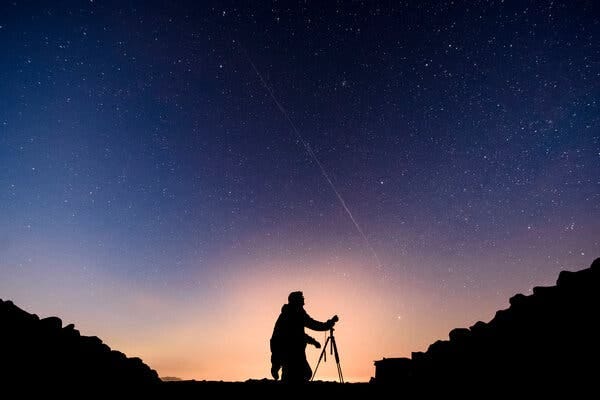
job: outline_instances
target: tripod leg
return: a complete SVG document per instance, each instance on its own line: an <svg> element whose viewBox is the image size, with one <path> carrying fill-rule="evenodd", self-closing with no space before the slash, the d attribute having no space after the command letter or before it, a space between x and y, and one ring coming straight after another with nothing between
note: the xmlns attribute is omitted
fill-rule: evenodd
<svg viewBox="0 0 600 400"><path fill-rule="evenodd" d="M331 337L328 337L323 347L323 349L320 355L311 379L311 382L315 378L317 370L321 361L325 356L326 358L325 352L326 354L327 345Z"/></svg>
<svg viewBox="0 0 600 400"><path fill-rule="evenodd" d="M335 338L332 337L332 346L334 350L335 358L337 366L338 374L340 381L340 383L344 383L339 356L339 355L336 342L335 343Z"/></svg>

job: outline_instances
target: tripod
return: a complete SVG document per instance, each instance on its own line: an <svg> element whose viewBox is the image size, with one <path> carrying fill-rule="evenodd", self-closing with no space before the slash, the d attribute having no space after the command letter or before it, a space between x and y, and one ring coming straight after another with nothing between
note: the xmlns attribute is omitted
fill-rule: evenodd
<svg viewBox="0 0 600 400"><path fill-rule="evenodd" d="M313 374L311 381L313 381L316 375L317 370L322 358L326 363L326 356L327 346L330 342L330 354L334 354L335 356L340 383L344 383L343 376L340 363L338 351L337 347L333 333L334 329L331 327L329 336L327 338L322 351L320 355Z"/></svg>

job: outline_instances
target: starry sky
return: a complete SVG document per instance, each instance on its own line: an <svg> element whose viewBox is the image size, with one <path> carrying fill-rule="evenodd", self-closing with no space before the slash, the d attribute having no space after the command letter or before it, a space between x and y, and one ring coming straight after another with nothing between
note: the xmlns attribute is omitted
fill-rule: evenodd
<svg viewBox="0 0 600 400"><path fill-rule="evenodd" d="M139 356L161 375L200 380L243 380L270 376L268 337L289 291L304 290L308 314L322 321L338 313L336 338L346 381L368 381L374 374L373 360L410 355L447 336L450 329L488 320L516 293L528 294L534 285L553 285L560 271L586 268L600 252L600 5L594 1L282 1L240 2L99 1L2 1L0 11L0 296L41 317L55 315L131 356ZM337 380L336 364L330 359L319 367L318 378ZM310 347L306 350L313 369L320 351ZM323 344L323 333L312 333Z"/></svg>

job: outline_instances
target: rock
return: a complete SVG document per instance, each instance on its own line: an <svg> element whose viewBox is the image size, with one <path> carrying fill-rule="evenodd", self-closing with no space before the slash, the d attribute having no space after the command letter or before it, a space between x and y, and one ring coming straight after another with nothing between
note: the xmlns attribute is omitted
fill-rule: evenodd
<svg viewBox="0 0 600 400"><path fill-rule="evenodd" d="M449 338L451 342L463 342L469 339L471 334L470 330L466 328L456 328L449 332Z"/></svg>
<svg viewBox="0 0 600 400"><path fill-rule="evenodd" d="M63 326L63 331L68 334L75 336L80 336L80 332L76 329L75 328L74 324L69 324L64 327Z"/></svg>
<svg viewBox="0 0 600 400"><path fill-rule="evenodd" d="M438 340L429 346L427 353L431 354L433 356L442 356L448 353L449 349L450 349L450 345L449 341L443 340Z"/></svg>
<svg viewBox="0 0 600 400"><path fill-rule="evenodd" d="M510 298L509 302L512 307L519 307L525 305L528 298L528 297L522 294L518 294Z"/></svg>
<svg viewBox="0 0 600 400"><path fill-rule="evenodd" d="M88 345L95 346L99 346L103 344L102 340L96 336L83 336L82 338L85 344Z"/></svg>
<svg viewBox="0 0 600 400"><path fill-rule="evenodd" d="M466 388L483 387L494 393L501 387L513 394L516 390L535 391L549 383L558 390L595 390L596 370L587 366L594 363L600 353L600 328L598 323L600 283L596 271L600 270L600 257L589 268L575 272L561 271L556 287L534 287L532 296L517 294L510 299L510 307L497 312L489 323L479 321L468 329L459 328L451 330L449 334L450 341L437 341L430 345L426 352L413 352L411 361L401 367L391 362L385 363L386 372L377 375L376 384L402 384L401 389L412 387L425 397L437 388L443 388L445 394L451 393L450 388L454 388L457 394L464 394Z"/></svg>
<svg viewBox="0 0 600 400"><path fill-rule="evenodd" d="M45 329L54 330L60 330L62 327L62 322L60 318L52 316L53 317L50 317L44 318L40 320L40 326Z"/></svg>
<svg viewBox="0 0 600 400"><path fill-rule="evenodd" d="M537 286L533 288L533 294L539 297L544 296L551 296L555 294L558 287L554 286L550 287L541 286Z"/></svg>
<svg viewBox="0 0 600 400"><path fill-rule="evenodd" d="M481 321L479 321L474 324L474 325L470 327L470 330L475 333L486 330L488 327L489 326L485 323Z"/></svg>
<svg viewBox="0 0 600 400"><path fill-rule="evenodd" d="M11 368L3 368L1 381L20 385L32 384L55 388L64 384L67 390L79 385L95 388L120 387L124 384L138 386L160 382L157 372L146 366L140 358L129 358L121 352L113 350L98 337L81 336L72 323L62 328L62 321L57 317L40 318L23 310L8 301L1 301L0 306L0 354L3 364Z"/></svg>
<svg viewBox="0 0 600 400"><path fill-rule="evenodd" d="M562 287L564 287L569 286L575 282L576 282L576 276L575 272L564 270L560 272L559 277L557 281L557 286Z"/></svg>

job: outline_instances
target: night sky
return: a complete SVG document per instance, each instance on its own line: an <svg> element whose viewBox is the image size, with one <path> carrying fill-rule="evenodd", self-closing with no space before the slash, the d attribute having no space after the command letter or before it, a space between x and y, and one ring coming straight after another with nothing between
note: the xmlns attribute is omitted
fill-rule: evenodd
<svg viewBox="0 0 600 400"><path fill-rule="evenodd" d="M339 314L336 336L346 380L367 381L374 373L373 360L421 351L456 327L467 327L479 320L487 321L517 293L529 294L533 286L554 284L561 269L585 269L600 253L600 6L597 1L336 1L174 2L99 1L1 2L0 11L0 297L41 316L55 315L131 356L139 356L161 375L191 379L240 380L269 377L269 336L289 292L303 289L308 313L320 321ZM334 361L319 368L319 379L337 379ZM313 367L320 350L306 349Z"/></svg>

